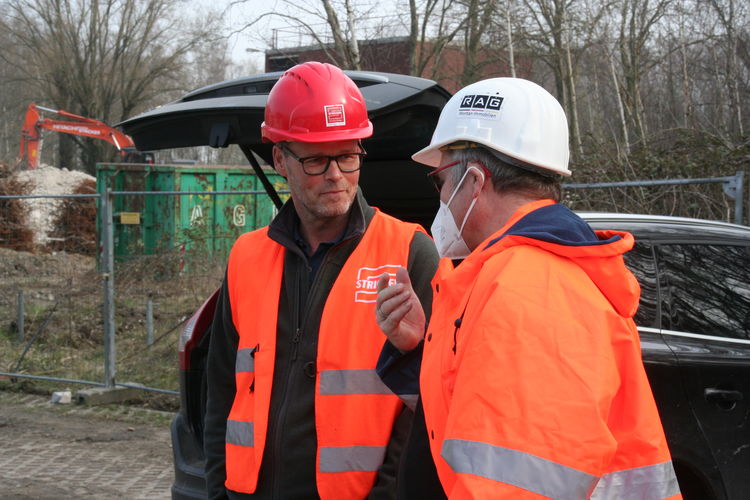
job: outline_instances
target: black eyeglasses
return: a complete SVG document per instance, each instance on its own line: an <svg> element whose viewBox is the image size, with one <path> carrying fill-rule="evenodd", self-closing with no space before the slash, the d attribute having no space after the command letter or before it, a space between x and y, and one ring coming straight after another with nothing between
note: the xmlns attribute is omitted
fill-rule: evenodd
<svg viewBox="0 0 750 500"><path fill-rule="evenodd" d="M363 159L367 154L363 148L361 152L344 153L337 155L315 155L304 157L299 157L284 144L280 143L280 148L301 164L304 172L308 175L323 175L328 169L332 161L335 161L339 169L343 173L349 173L354 172L360 169Z"/></svg>

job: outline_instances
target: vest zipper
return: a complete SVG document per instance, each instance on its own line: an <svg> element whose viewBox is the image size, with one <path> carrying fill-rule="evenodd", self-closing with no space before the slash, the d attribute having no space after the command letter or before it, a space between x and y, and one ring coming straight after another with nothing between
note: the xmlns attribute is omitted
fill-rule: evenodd
<svg viewBox="0 0 750 500"><path fill-rule="evenodd" d="M298 356L298 351L304 328L309 320L311 295L320 281L321 271L331 259L332 251L340 245L331 248L323 258L313 282L304 288L302 280L307 280L309 274L312 270L306 260L304 264L307 274L299 273L299 278L296 283L295 292L294 317L297 323L292 341L292 353L287 367L288 371L285 385L283 389L282 401L278 410L277 426L273 441L275 461L271 478L273 498L280 498L282 485L285 479L279 472L283 472L280 465L281 461L279 452L283 441L283 429L287 415L288 400L292 381L293 367ZM303 311L300 306L303 287L306 291L305 306ZM320 333L318 328L316 343ZM325 308L325 301L320 305ZM313 419L315 418L313 411Z"/></svg>
<svg viewBox="0 0 750 500"><path fill-rule="evenodd" d="M291 359L292 361L296 361L298 353L298 349L301 336L301 328L297 326L294 336L292 340L292 355Z"/></svg>
<svg viewBox="0 0 750 500"><path fill-rule="evenodd" d="M281 455L280 451L282 447L283 437L283 429L286 421L288 400L293 374L293 367L298 356L298 349L302 334L302 311L300 306L303 286L302 279L308 279L303 273L298 273L298 279L296 280L294 294L294 316L296 324L295 331L292 341L292 352L287 367L286 381L283 387L281 398L281 403L279 407L274 431L273 442L273 450L274 464L272 469L271 478L273 498L279 498L281 494L281 487L284 481L282 472L281 461ZM305 261L305 267L309 274L310 268ZM309 309L309 305L306 298L305 305L305 309ZM308 298L311 290L307 289Z"/></svg>

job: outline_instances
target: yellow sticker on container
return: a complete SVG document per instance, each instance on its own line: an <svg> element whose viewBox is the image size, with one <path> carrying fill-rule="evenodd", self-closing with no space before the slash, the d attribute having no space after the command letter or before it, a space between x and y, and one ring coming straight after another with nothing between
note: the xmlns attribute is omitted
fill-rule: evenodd
<svg viewBox="0 0 750 500"><path fill-rule="evenodd" d="M120 215L120 224L140 225L140 212L122 212L118 215Z"/></svg>

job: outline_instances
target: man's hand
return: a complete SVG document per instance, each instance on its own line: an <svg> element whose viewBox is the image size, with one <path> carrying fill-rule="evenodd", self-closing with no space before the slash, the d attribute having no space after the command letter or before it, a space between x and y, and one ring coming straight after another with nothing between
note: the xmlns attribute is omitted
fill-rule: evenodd
<svg viewBox="0 0 750 500"><path fill-rule="evenodd" d="M389 278L386 274L380 278L377 285L378 295L376 309L376 318L379 326L394 346L402 352L410 351L415 348L424 336L425 326L425 315L420 302L412 287L408 273L405 268L401 267L396 271L396 283L389 286Z"/></svg>

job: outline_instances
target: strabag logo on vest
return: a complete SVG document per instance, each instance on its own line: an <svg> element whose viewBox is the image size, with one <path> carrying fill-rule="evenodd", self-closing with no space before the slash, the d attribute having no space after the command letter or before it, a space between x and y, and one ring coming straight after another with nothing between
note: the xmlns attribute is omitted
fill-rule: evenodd
<svg viewBox="0 0 750 500"><path fill-rule="evenodd" d="M384 265L376 267L363 267L358 270L355 286L354 303L375 303L377 299L377 283L384 274L389 277L389 285L396 284L396 272L400 265Z"/></svg>
<svg viewBox="0 0 750 500"><path fill-rule="evenodd" d="M463 97L459 106L458 117L475 117L489 119L498 118L500 109L505 98L496 95L482 94L468 95Z"/></svg>
<svg viewBox="0 0 750 500"><path fill-rule="evenodd" d="M324 106L326 122L326 127L342 126L346 126L345 110L343 104L337 104L335 105L328 105Z"/></svg>

